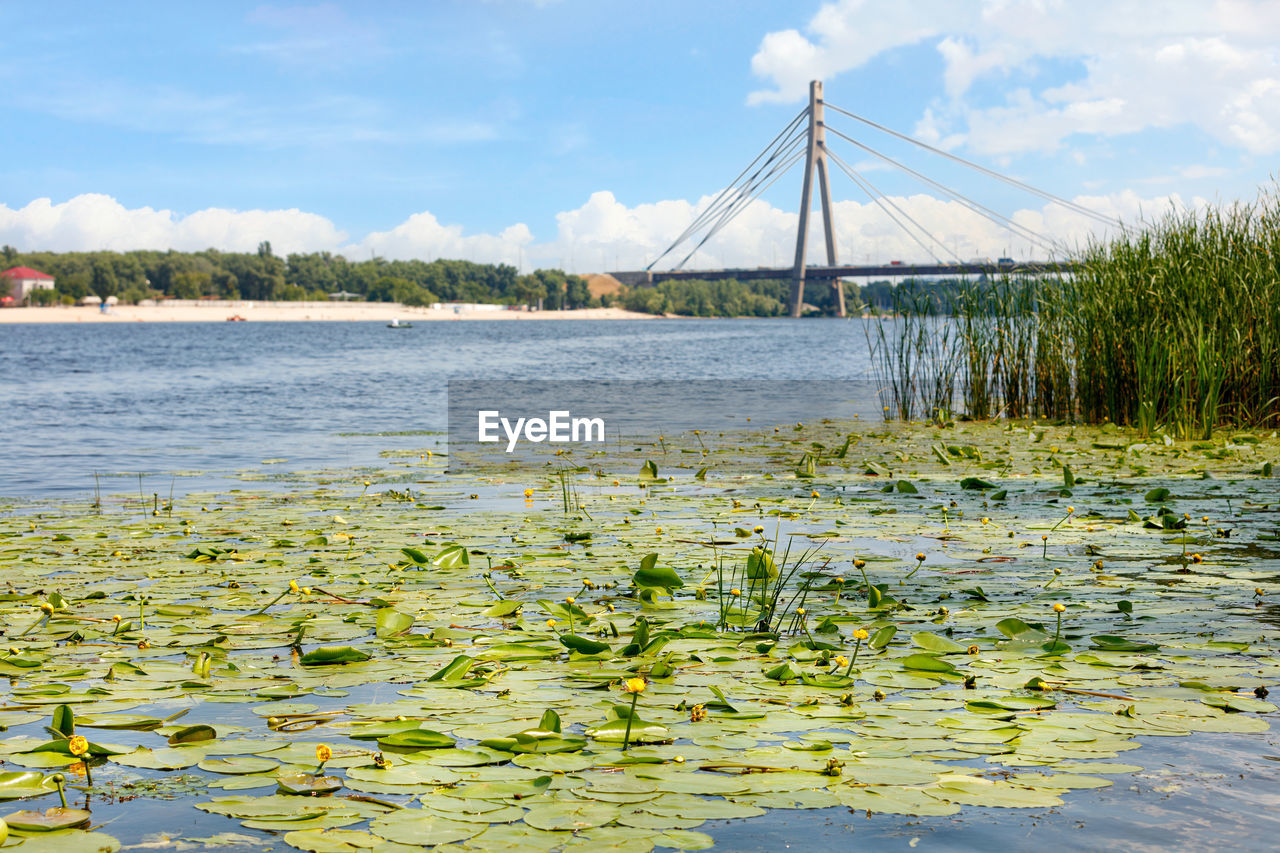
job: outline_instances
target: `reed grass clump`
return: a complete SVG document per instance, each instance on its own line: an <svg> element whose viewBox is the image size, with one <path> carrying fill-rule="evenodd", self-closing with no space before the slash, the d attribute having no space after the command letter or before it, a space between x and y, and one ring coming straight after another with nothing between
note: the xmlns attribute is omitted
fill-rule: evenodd
<svg viewBox="0 0 1280 853"><path fill-rule="evenodd" d="M1217 425L1277 425L1280 421L1280 199L1272 190L1253 203L1171 212L1142 231L1088 246L1082 267L1068 287L1080 414L1086 421L1132 424L1147 432L1161 425L1185 437L1207 437Z"/></svg>
<svg viewBox="0 0 1280 853"><path fill-rule="evenodd" d="M1170 212L1142 228L1087 245L1072 273L1036 278L1010 277L961 283L947 306L924 302L908 287L895 304L894 317L875 320L869 333L876 376L885 389L888 415L900 418L932 417L958 396L970 417L1035 417L1130 425L1147 434L1160 429L1183 438L1205 438L1220 426L1280 426L1280 196L1272 189L1253 203Z"/></svg>
<svg viewBox="0 0 1280 853"><path fill-rule="evenodd" d="M908 285L895 289L891 314L877 318L865 328L876 380L883 389L885 417L909 420L920 417L933 418L952 411L957 393L963 349L957 325L949 313L950 305L936 303L931 295Z"/></svg>

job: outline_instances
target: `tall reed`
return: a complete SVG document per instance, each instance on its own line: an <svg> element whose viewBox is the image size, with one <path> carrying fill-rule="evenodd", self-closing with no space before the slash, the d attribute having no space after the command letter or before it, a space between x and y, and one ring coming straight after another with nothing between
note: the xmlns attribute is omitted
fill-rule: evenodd
<svg viewBox="0 0 1280 853"><path fill-rule="evenodd" d="M949 415L953 410L962 353L961 343L955 322L942 311L946 307L935 304L929 294L914 288L908 283L895 290L892 314L872 319L864 329L872 355L873 374L884 395L883 403L887 417L909 420L918 417L932 418Z"/></svg>
<svg viewBox="0 0 1280 853"><path fill-rule="evenodd" d="M886 389L893 415L904 419L949 411L956 393L970 417L1047 417L1134 425L1146 434L1159 428L1186 438L1208 437L1216 426L1280 426L1280 198L1273 189L1251 204L1170 212L1139 230L1087 245L1073 273L1036 278L1007 276L960 284L951 303L942 307L905 284L895 298L895 317L878 321L871 341L876 377Z"/></svg>
<svg viewBox="0 0 1280 853"><path fill-rule="evenodd" d="M1089 245L1070 291L1080 416L1089 421L1113 420L1149 431L1161 426L1184 437L1206 437L1218 425L1280 425L1280 199L1271 190L1254 203L1171 212L1142 231Z"/></svg>

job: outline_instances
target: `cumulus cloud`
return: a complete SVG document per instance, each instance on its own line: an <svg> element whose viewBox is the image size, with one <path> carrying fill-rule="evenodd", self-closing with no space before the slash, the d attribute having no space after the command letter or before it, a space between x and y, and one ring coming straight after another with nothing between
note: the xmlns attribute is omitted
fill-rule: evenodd
<svg viewBox="0 0 1280 853"><path fill-rule="evenodd" d="M270 240L276 253L335 249L345 242L347 235L325 217L296 209L239 211L211 207L182 217L171 211L145 207L128 209L109 195L88 193L57 204L44 197L15 210L0 203L0 242L26 250L74 251L147 249L192 251L213 248L229 251L254 251L260 241Z"/></svg>
<svg viewBox="0 0 1280 853"><path fill-rule="evenodd" d="M962 20L973 16L967 3L956 3L949 0L914 0L910 2L872 2L868 0L840 0L822 5L806 28L809 36L792 29L767 34L750 62L754 73L773 82L775 88L753 92L748 99L748 103L791 101L806 96L809 80L827 78L846 70L860 67L881 53L939 35Z"/></svg>
<svg viewBox="0 0 1280 853"><path fill-rule="evenodd" d="M532 242L533 236L526 225L519 223L508 227L496 235L483 233L467 235L460 225L442 225L432 213L425 211L410 216L406 221L387 231L371 233L356 245L344 251L353 258L368 257L369 253L390 259L417 259L430 260L438 258L463 259L478 262L520 264L524 248Z"/></svg>
<svg viewBox="0 0 1280 853"><path fill-rule="evenodd" d="M460 259L533 268L559 267L578 272L642 268L656 259L714 199L670 200L627 207L607 191L593 193L580 207L556 214L556 232L539 241L527 225L517 222L496 233L466 233L461 225L441 223L430 211L417 212L390 230L373 232L353 241L326 217L298 210L244 211L210 208L182 216L148 207L129 209L105 194L84 194L58 204L41 198L15 210L0 204L0 242L25 250L73 251L151 249L254 251L261 240L269 240L277 254L320 251L338 252L358 261L372 254L389 259ZM877 204L842 200L833 206L839 260L851 263L919 262L994 257L1044 258L1045 248L953 201L921 195L889 197L891 201L937 239L922 238L923 247L897 227ZM684 268L787 267L793 262L798 215L757 199L686 261ZM1073 248L1105 233L1097 222L1057 205L1017 210L1009 217L1026 229ZM1092 210L1130 223L1184 204L1178 196L1143 197L1130 191L1102 196L1079 196L1074 201ZM824 259L820 221L814 218L807 252L811 264ZM692 242L669 254L656 268L671 268L695 248Z"/></svg>
<svg viewBox="0 0 1280 853"><path fill-rule="evenodd" d="M1226 144L1260 155L1280 151L1280 4L1266 0L1176 0L1160 4L1158 13L1145 0L984 0L980 4L911 0L891 3L841 0L824 4L805 28L766 34L752 60L753 71L771 85L748 96L749 103L803 99L808 79L827 78L861 67L875 57L904 45L931 44L942 58L945 97L921 118L921 126L937 138L963 139L972 150L992 155L1057 147L1071 134L1113 135L1191 123ZM1081 69L1066 85L1014 87L1000 104L983 103L974 94L975 84L985 78L1024 76L1031 81L1040 59L1073 64Z"/></svg>
<svg viewBox="0 0 1280 853"><path fill-rule="evenodd" d="M960 203L922 194L889 198L936 239L921 238L922 246L906 234L874 202L836 201L833 212L839 260L851 263L919 262L1008 256L1040 259L1049 254L1045 248L989 220ZM602 255L624 269L639 269L655 259L713 199L709 195L694 203L674 200L628 208L607 192L598 192L577 209L559 214L556 239L529 247L530 258L585 257L589 264L581 270L601 269L596 260ZM798 215L756 199L688 261L686 268L787 267L793 262ZM1097 221L1057 205L1017 210L1009 217L1028 231L1051 236L1059 243L1073 248L1107 232ZM1103 215L1129 222L1184 204L1177 196L1145 198L1130 191L1106 196L1080 196L1073 201ZM810 264L825 260L820 219L813 218L807 251ZM656 268L670 268L693 248L692 243L668 255Z"/></svg>

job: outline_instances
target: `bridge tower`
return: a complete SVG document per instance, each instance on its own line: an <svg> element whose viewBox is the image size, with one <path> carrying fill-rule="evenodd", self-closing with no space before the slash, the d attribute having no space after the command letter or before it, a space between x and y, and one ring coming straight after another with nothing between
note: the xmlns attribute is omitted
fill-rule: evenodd
<svg viewBox="0 0 1280 853"><path fill-rule="evenodd" d="M815 80L810 82L810 97L808 116L807 152L799 213L799 222L789 304L790 317L799 317L802 311L806 273L806 252L814 173L816 169L820 193L824 230L827 266L837 266L837 256L829 188L825 131L825 119L822 81ZM831 281L836 302L837 316L846 316L842 281L834 277Z"/></svg>

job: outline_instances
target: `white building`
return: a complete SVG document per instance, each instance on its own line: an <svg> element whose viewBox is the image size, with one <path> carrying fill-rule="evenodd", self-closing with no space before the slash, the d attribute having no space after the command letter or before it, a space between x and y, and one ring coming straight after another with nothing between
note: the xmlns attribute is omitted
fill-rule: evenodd
<svg viewBox="0 0 1280 853"><path fill-rule="evenodd" d="M0 276L8 286L0 289L6 290L13 304L22 304L31 293L36 290L53 290L55 283L54 277L28 267L16 267L0 272Z"/></svg>

